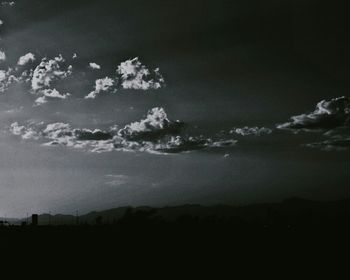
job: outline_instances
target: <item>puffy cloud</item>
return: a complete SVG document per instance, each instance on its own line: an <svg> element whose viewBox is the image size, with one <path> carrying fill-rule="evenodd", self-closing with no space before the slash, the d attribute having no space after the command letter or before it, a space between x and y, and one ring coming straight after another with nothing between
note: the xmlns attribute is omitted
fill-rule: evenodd
<svg viewBox="0 0 350 280"><path fill-rule="evenodd" d="M31 53L28 53L20 57L17 63L17 65L22 66L26 65L27 63L35 61L35 55Z"/></svg>
<svg viewBox="0 0 350 280"><path fill-rule="evenodd" d="M118 131L118 135L124 138L132 140L143 139L152 139L161 137L168 134L173 134L178 132L182 128L184 124L178 121L171 121L169 120L165 111L163 108L156 107L150 110L147 114L145 118L137 122L134 122L126 126Z"/></svg>
<svg viewBox="0 0 350 280"><path fill-rule="evenodd" d="M38 96L34 104L39 105L43 104L53 99L65 99L71 95L67 93L63 94L59 93L56 89L50 87L53 81L67 77L72 73L72 67L70 66L62 70L61 64L65 61L61 55L51 60L42 59L41 63L34 69L27 69L23 71L22 67L9 68L6 70L0 70L0 91L1 93L5 92L12 83L16 83L23 82L30 83L32 90L32 92ZM18 59L17 66L24 66L30 62L35 61L35 57L33 53L28 53Z"/></svg>
<svg viewBox="0 0 350 280"><path fill-rule="evenodd" d="M37 106L43 105L44 104L48 102L46 98L44 97L46 96L40 96L42 97L38 97L34 102L34 105Z"/></svg>
<svg viewBox="0 0 350 280"><path fill-rule="evenodd" d="M317 142L304 145L304 146L328 151L333 150L345 150L350 148L349 141L350 143L350 99L344 96L333 99L320 101L313 112L303 114L291 117L290 121L283 124L277 125L277 129L283 129L290 130L294 132L305 131L318 132L322 132L322 137L327 139Z"/></svg>
<svg viewBox="0 0 350 280"><path fill-rule="evenodd" d="M156 151L168 153L176 153L188 151L193 150L203 149L207 147L208 141L208 140L202 137L190 137L186 138L179 136L172 136L169 141L164 144L161 143L155 146L154 148Z"/></svg>
<svg viewBox="0 0 350 280"><path fill-rule="evenodd" d="M1 4L3 6L10 6L10 7L15 5L15 2L13 1L2 1Z"/></svg>
<svg viewBox="0 0 350 280"><path fill-rule="evenodd" d="M327 130L343 126L348 126L350 121L350 99L344 96L328 100L330 101L324 100L320 101L313 112L299 115L291 117L290 122L278 125L277 128L282 129L286 129L296 131L302 130L307 131Z"/></svg>
<svg viewBox="0 0 350 280"><path fill-rule="evenodd" d="M107 151L107 146L110 151L115 150L113 143L113 136L109 132L105 132L101 130L77 129L73 129L70 124L60 122L47 124L39 123L30 123L26 125L20 125L16 122L10 125L10 131L12 134L20 136L24 139L42 140L44 146L52 146L59 145L76 148L85 148L91 151L98 152Z"/></svg>
<svg viewBox="0 0 350 280"><path fill-rule="evenodd" d="M51 123L53 124L48 124L41 134L46 138L53 141L45 144L50 145L55 145L60 144L70 146L74 146L74 142L75 138L73 131L70 125L65 123Z"/></svg>
<svg viewBox="0 0 350 280"><path fill-rule="evenodd" d="M85 95L85 99L93 99L97 97L97 95L98 95L103 92L106 92L112 89L115 84L115 81L112 79L108 77L104 77L106 78L96 80L95 83L95 87L94 91L90 92L86 97Z"/></svg>
<svg viewBox="0 0 350 280"><path fill-rule="evenodd" d="M54 98L63 99L67 98L70 94L68 93L64 94L60 94L56 89L47 89L43 90L43 95L46 97Z"/></svg>
<svg viewBox="0 0 350 280"><path fill-rule="evenodd" d="M24 69L21 67L9 68L6 70L0 70L0 93L5 92L12 83L21 82L30 83L31 91L34 94L38 96L33 105L41 105L48 102L49 100L60 99L65 99L71 95L67 93L63 94L51 86L54 81L66 78L72 74L72 65L65 66L65 59L60 55L52 59L48 60L47 58L43 58L39 64L34 69ZM33 53L27 53L19 58L17 65L20 66L24 66L30 62L36 61ZM5 53L4 55L6 59Z"/></svg>
<svg viewBox="0 0 350 280"><path fill-rule="evenodd" d="M57 145L62 145L77 148L83 148L93 152L126 151L136 151L154 153L176 153L207 148L218 148L231 146L235 144L235 140L220 139L216 141L202 136L181 136L177 134L182 126L182 123L178 121L170 121L163 108L154 108L148 112L146 117L139 122L135 122L120 129L115 126L110 127L108 130L94 129L96 130L84 129L73 129L70 124L62 123L54 123L45 125L41 123L36 125L32 123L26 126L21 126L17 123L12 124L10 130L13 134L21 136L24 139L41 139L46 146Z"/></svg>
<svg viewBox="0 0 350 280"><path fill-rule="evenodd" d="M6 59L6 55L5 52L4 52L0 50L0 62L3 61L7 60Z"/></svg>
<svg viewBox="0 0 350 280"><path fill-rule="evenodd" d="M49 99L65 99L69 97L70 95L69 93L63 94L62 94L55 89L45 89L39 92L44 96L38 97L35 101L35 105L39 106L40 105L47 103Z"/></svg>
<svg viewBox="0 0 350 280"><path fill-rule="evenodd" d="M19 82L23 80L23 78L21 77L16 77L14 74L14 70L11 68L6 69L8 70L0 70L0 93L4 93L12 83Z"/></svg>
<svg viewBox="0 0 350 280"><path fill-rule="evenodd" d="M47 60L47 58L43 58L40 64L35 68L32 79L31 84L33 91L37 92L38 91L50 87L51 83L56 80L65 78L72 74L72 66L68 66L65 70L61 66L65 61L61 54L53 59Z"/></svg>
<svg viewBox="0 0 350 280"><path fill-rule="evenodd" d="M164 84L164 79L160 73L159 68L157 68L151 71L144 65L140 61L138 57L136 57L133 59L127 60L123 62L117 67L117 72L120 76L121 84L122 88L127 89L135 89L140 90L157 89L161 88Z"/></svg>
<svg viewBox="0 0 350 280"><path fill-rule="evenodd" d="M26 79L26 81L30 80L31 84L32 92L39 96L35 101L34 105L38 106L46 103L50 100L57 99L65 99L71 95L68 93L62 94L55 89L51 88L53 82L59 80L66 78L72 74L72 65L65 66L65 59L60 55L52 59L43 58L40 63L33 71L22 72L22 78ZM28 59L32 60L33 56L31 54L27 54L25 58L21 61L24 62Z"/></svg>
<svg viewBox="0 0 350 280"><path fill-rule="evenodd" d="M92 62L90 63L89 64L89 68L93 69L94 70L100 70L101 68L101 66L96 63Z"/></svg>
<svg viewBox="0 0 350 280"><path fill-rule="evenodd" d="M22 126L19 125L18 122L15 122L11 124L10 129L10 133L11 131L14 135L18 135L22 137L22 139L38 139L40 138L40 134L33 128L29 126L28 127Z"/></svg>
<svg viewBox="0 0 350 280"><path fill-rule="evenodd" d="M267 135L272 133L272 130L268 128L264 127L258 128L260 127L250 127L244 126L246 127L239 128L235 128L229 132L232 134L235 134L243 136L248 136L252 135L256 136Z"/></svg>
<svg viewBox="0 0 350 280"><path fill-rule="evenodd" d="M5 80L7 76L6 75L6 71L2 70L0 70L0 82L4 81Z"/></svg>
<svg viewBox="0 0 350 280"><path fill-rule="evenodd" d="M118 67L116 71L117 76L112 78L108 77L103 79L99 79L95 81L95 89L86 96L84 97L87 99L93 99L97 97L100 93L110 91L114 86L114 92L117 91L117 88L128 89L141 90L158 89L164 86L164 79L161 74L158 67L151 71L144 65L140 61L138 57L124 61ZM93 69L100 69L100 66L95 63L90 63L89 67Z"/></svg>

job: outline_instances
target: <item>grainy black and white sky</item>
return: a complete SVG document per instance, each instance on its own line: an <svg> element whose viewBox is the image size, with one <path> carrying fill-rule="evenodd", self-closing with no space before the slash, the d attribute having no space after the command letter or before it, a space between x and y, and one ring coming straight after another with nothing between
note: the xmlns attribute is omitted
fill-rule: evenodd
<svg viewBox="0 0 350 280"><path fill-rule="evenodd" d="M350 197L350 116L349 83L350 47L346 1L334 1L324 4L315 0L247 0L187 1L153 0L149 1L87 0L17 0L0 3L0 216L23 216L27 213L41 212L62 213L83 212L128 205L147 205L158 206L191 203L211 204L226 203L242 204L278 200L294 196L316 199L337 199Z"/></svg>

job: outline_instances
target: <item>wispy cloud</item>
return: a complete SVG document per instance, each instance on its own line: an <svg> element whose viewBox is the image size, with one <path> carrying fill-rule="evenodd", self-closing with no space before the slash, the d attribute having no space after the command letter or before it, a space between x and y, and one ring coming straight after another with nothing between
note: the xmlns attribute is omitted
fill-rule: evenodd
<svg viewBox="0 0 350 280"><path fill-rule="evenodd" d="M105 175L105 177L107 181L105 183L106 185L116 187L114 186L119 186L127 184L129 180L129 177L125 175L117 174L107 174L109 175Z"/></svg>

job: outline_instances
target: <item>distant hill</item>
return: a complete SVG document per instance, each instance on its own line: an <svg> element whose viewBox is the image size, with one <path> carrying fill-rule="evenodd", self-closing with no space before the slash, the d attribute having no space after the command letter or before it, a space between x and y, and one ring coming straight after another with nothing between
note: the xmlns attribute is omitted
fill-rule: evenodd
<svg viewBox="0 0 350 280"><path fill-rule="evenodd" d="M138 216L141 219L150 219L167 222L175 222L186 218L195 219L199 221L205 220L220 221L234 221L244 223L272 224L285 225L308 224L335 222L336 221L350 223L350 199L337 201L315 201L296 198L291 198L278 203L266 203L243 206L216 205L212 206L191 205L173 206L157 208L147 207L122 207L110 209L102 211L96 211L77 217L73 215L53 215L45 214L39 215L39 225L67 225L84 224L93 225L97 223L102 224L112 224L120 222L127 214L129 218ZM20 220L10 220L14 223L19 223L27 219Z"/></svg>

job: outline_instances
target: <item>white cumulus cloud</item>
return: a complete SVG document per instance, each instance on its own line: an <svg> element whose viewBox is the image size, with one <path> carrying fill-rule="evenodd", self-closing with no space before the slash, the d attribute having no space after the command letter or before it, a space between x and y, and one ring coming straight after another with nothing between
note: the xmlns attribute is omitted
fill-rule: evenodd
<svg viewBox="0 0 350 280"><path fill-rule="evenodd" d="M116 125L109 128L108 130L79 128L72 128L70 124L60 122L47 124L30 122L26 125L20 125L16 122L11 125L10 130L14 135L18 135L24 139L42 140L43 145L50 146L60 145L75 148L84 149L88 151L100 153L101 152L121 151L134 152L134 151L165 154L172 153L179 153L208 148L218 148L227 147L235 145L236 141L232 139L220 139L214 140L200 136L180 136L182 123L178 121L173 121L169 120L163 108L152 108L148 113L145 118L140 121L132 123L119 130Z"/></svg>
<svg viewBox="0 0 350 280"><path fill-rule="evenodd" d="M296 131L300 130L307 131L327 130L332 129L343 126L348 126L350 121L350 98L343 96L329 100L323 100L317 103L316 107L314 111L309 113L305 113L300 115L292 116L289 122L284 123L277 126L277 128L282 129L286 129Z"/></svg>
<svg viewBox="0 0 350 280"><path fill-rule="evenodd" d="M26 65L27 63L35 61L35 55L31 53L28 53L20 57L17 63L17 65L22 66Z"/></svg>
<svg viewBox="0 0 350 280"><path fill-rule="evenodd" d="M43 58L40 64L35 68L32 79L31 84L33 90L36 91L46 88L50 87L52 82L58 79L63 79L71 75L72 71L72 66L68 66L66 69L62 69L61 64L65 61L61 54L53 59L48 60L45 58Z"/></svg>
<svg viewBox="0 0 350 280"><path fill-rule="evenodd" d="M101 68L101 66L96 63L92 62L89 63L89 68L93 69L94 70L100 70Z"/></svg>
<svg viewBox="0 0 350 280"><path fill-rule="evenodd" d="M120 64L117 69L117 72L120 76L121 84L122 88L127 89L145 90L152 89L157 89L161 88L164 84L164 79L160 73L159 68L157 68L151 71L146 66L142 64L138 57L127 60L121 63Z"/></svg>
<svg viewBox="0 0 350 280"><path fill-rule="evenodd" d="M69 93L63 94L62 94L58 91L55 89L45 89L41 91L40 91L42 95L35 100L35 105L39 106L48 102L48 100L53 99L65 99L69 97L70 95Z"/></svg>
<svg viewBox="0 0 350 280"><path fill-rule="evenodd" d="M0 50L0 62L3 61L7 60L6 59L6 55L5 52Z"/></svg>
<svg viewBox="0 0 350 280"><path fill-rule="evenodd" d="M272 130L268 128L264 127L252 127L244 126L246 127L236 128L232 129L230 132L231 134L235 134L243 136L249 136L251 135L256 136L267 135L272 133Z"/></svg>
<svg viewBox="0 0 350 280"><path fill-rule="evenodd" d="M110 90L115 84L115 81L112 79L108 77L104 77L106 78L96 80L95 83L95 87L94 91L90 92L86 97L85 95L85 99L93 99L97 97L101 92L106 92Z"/></svg>

